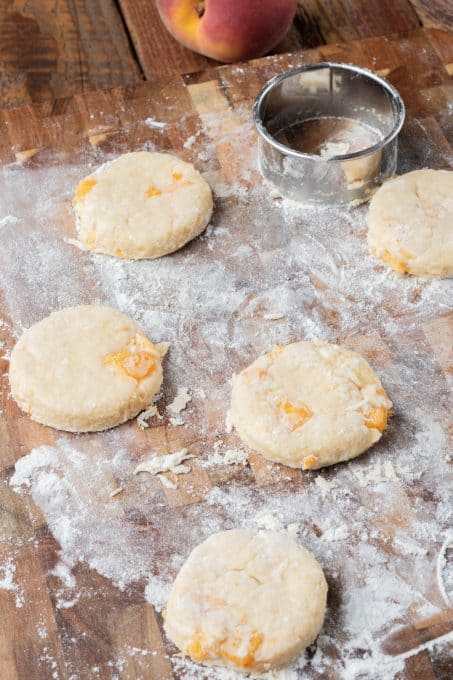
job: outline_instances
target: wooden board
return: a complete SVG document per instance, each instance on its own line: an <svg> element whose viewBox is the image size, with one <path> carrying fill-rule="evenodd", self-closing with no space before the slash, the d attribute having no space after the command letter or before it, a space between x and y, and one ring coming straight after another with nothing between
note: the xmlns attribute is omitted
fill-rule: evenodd
<svg viewBox="0 0 453 680"><path fill-rule="evenodd" d="M106 88L138 82L142 78L123 27L121 17L115 5L107 0L65 0L61 3L54 0L41 0L35 3L25 0L1 1L0 7L0 103L2 107L18 106L31 102L51 101L96 88Z"/></svg>
<svg viewBox="0 0 453 680"><path fill-rule="evenodd" d="M217 63L180 46L166 30L160 20L153 0L81 0L58 2L54 0L1 0L0 9L0 108L43 102L52 104L54 100L95 89L129 85L140 81L142 74L149 80L199 70ZM288 34L272 53L277 53L315 47L327 43L381 35L415 29L420 25L452 29L453 21L450 3L446 0L375 0L365 3L360 0L299 0L295 21Z"/></svg>
<svg viewBox="0 0 453 680"><path fill-rule="evenodd" d="M180 46L166 30L160 20L153 0L108 0L64 2L29 0L2 1L0 7L0 108L20 106L30 103L47 102L51 105L57 99L96 89L138 83L143 76L148 80L204 69L217 63ZM363 2L359 0L300 0L294 22L287 36L272 52L278 53L316 47L328 43L389 34L414 29L421 25L449 29L453 28L451 5L447 0L408 0Z"/></svg>
<svg viewBox="0 0 453 680"><path fill-rule="evenodd" d="M444 567L441 552L448 526L446 453L453 326L448 284L399 279L367 255L365 240L366 209L309 213L272 199L256 168L256 138L250 119L250 104L264 81L289 67L324 59L353 62L385 74L402 92L409 114L400 139L400 172L420 167L452 168L451 126L453 39L443 31L422 30L404 35L363 40L209 70L181 78L86 94L57 102L52 112L46 105L1 112L0 230L2 378L0 415L0 663L2 680L57 678L203 678L201 671L180 661L164 635L159 602L182 561L200 540L219 528L297 523L302 541L320 557L330 585L328 616L322 635L297 668L293 677L376 677L378 671L400 680L445 679L452 674L447 645L453 616L436 579ZM304 473L269 464L251 451L248 466L206 465L217 440L221 451L241 444L223 425L229 398L228 377L274 343L315 335L342 342L364 354L380 374L396 407L392 426L380 444L356 461L318 473ZM135 421L104 434L68 436L32 422L11 401L7 380L8 352L24 328L63 305L94 302L112 303L137 317L152 339L172 341L160 409L165 416L142 432ZM75 182L98 163L121 152L143 148L171 150L200 167L214 187L217 202L211 230L177 254L156 262L124 263L84 254L62 239L75 235L68 202ZM134 465L152 452L168 453L186 446L197 456L188 475L168 476L179 488L169 490L157 479L132 475ZM180 387L190 387L193 396L180 425L171 425L165 409ZM28 479L32 488L11 488L16 463L16 481ZM45 445L48 459L40 464L34 448ZM266 321L265 313L283 312L282 320ZM109 495L118 485L124 490L114 498Z"/></svg>

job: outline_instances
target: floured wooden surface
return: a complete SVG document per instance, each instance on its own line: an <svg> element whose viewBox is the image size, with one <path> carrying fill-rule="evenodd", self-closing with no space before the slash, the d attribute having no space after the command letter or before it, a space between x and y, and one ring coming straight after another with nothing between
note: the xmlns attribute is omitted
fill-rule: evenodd
<svg viewBox="0 0 453 680"><path fill-rule="evenodd" d="M325 569L330 588L328 616L316 645L278 678L447 678L453 613L450 538L451 514L447 429L451 396L448 383L452 347L451 282L397 277L368 254L366 243L366 205L354 210L313 210L273 197L257 171L255 137L249 108L259 86L274 74L305 61L342 57L329 46L323 52L262 59L255 66L225 67L129 97L121 91L71 103L63 114L30 122L18 131L19 113L6 128L13 148L4 146L0 188L1 337L5 371L8 353L21 331L56 308L83 303L110 304L135 317L153 342L169 341L163 396L145 418L101 434L70 436L33 423L11 401L4 375L0 419L0 495L4 520L0 528L0 608L7 625L0 635L0 650L11 678L204 678L201 668L179 657L162 632L161 612L172 580L191 549L215 530L237 527L262 527L290 531L312 550ZM274 344L305 338L340 341L363 354L378 372L394 404L395 415L383 440L360 459L319 472L304 473L272 464L245 448L225 424L230 394L228 378ZM69 200L75 183L101 163L128 149L170 150L195 163L213 187L217 206L208 231L177 254L156 261L128 262L82 252L66 240L75 237ZM343 59L384 71L400 90L408 107L408 121L400 138L400 172L422 167L450 168L453 158L448 141L453 90L447 73L453 46L443 34L420 32L399 41L387 39L369 55L372 41L353 43ZM135 468L155 454L173 454L187 448L184 473L134 474ZM231 680L231 672L210 670L205 678ZM24 165L21 153L40 148Z"/></svg>

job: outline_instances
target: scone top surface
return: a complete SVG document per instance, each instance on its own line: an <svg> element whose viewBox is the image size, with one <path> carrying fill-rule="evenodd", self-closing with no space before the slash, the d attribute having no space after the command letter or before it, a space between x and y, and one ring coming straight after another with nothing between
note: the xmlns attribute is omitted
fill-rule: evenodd
<svg viewBox="0 0 453 680"><path fill-rule="evenodd" d="M135 152L123 155L101 167L78 184L73 201L79 239L88 248L97 252L130 259L153 258L175 251L200 233L207 226L212 210L212 194L209 186L192 164L187 163L170 154L145 152Z"/></svg>
<svg viewBox="0 0 453 680"><path fill-rule="evenodd" d="M29 328L21 337L12 351L10 366L10 383L13 396L21 407L36 421L59 429L71 431L96 431L117 425L134 416L146 407L160 388L162 381L161 352L145 336L137 323L117 310L109 307L89 305L67 308L54 313Z"/></svg>
<svg viewBox="0 0 453 680"><path fill-rule="evenodd" d="M176 578L165 610L165 630L176 645L194 660L202 663L223 665L250 671L265 671L288 663L316 638L322 625L326 607L327 586L321 567L312 554L285 534L267 531L231 530L212 535L192 552Z"/></svg>
<svg viewBox="0 0 453 680"><path fill-rule="evenodd" d="M315 469L355 457L379 440L387 424L388 412L392 405L387 396L378 377L366 361L360 355L341 346L320 341L302 341L284 346L279 346L259 358L233 379L231 413L234 426L245 443L271 460L296 468Z"/></svg>
<svg viewBox="0 0 453 680"><path fill-rule="evenodd" d="M422 169L399 176L384 183L372 198L370 205L368 219L369 228L368 237L371 252L385 262L397 272L425 276L446 277L453 276L453 171Z"/></svg>

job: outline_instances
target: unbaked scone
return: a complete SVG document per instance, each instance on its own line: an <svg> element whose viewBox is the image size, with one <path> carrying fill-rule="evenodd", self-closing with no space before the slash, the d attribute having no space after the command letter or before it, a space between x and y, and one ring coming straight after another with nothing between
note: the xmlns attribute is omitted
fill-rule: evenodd
<svg viewBox="0 0 453 680"><path fill-rule="evenodd" d="M75 432L99 431L118 425L133 417L148 406L161 387L163 375L161 361L165 348L151 344L135 321L113 308L93 305L67 308L53 313L25 331L12 351L9 375L12 395L21 408L35 421L58 429Z"/></svg>
<svg viewBox="0 0 453 680"><path fill-rule="evenodd" d="M230 530L214 534L192 551L176 578L164 613L166 633L182 652L198 662L254 672L261 672L280 667L288 663L315 640L322 626L326 608L327 584L321 567L312 554L286 534L267 531Z"/></svg>
<svg viewBox="0 0 453 680"><path fill-rule="evenodd" d="M370 204L368 219L368 241L372 254L381 259L397 272L430 277L446 277L453 276L453 171L441 170L421 169L399 176L384 183L374 195Z"/></svg>
<svg viewBox="0 0 453 680"><path fill-rule="evenodd" d="M193 165L185 162L170 154L145 152L136 152L123 155L105 164L78 184L72 203L75 211L78 237L81 244L92 251L129 259L155 258L173 252L201 233L208 224L212 211L212 193L210 187Z"/></svg>
<svg viewBox="0 0 453 680"><path fill-rule="evenodd" d="M358 354L338 345L320 341L303 341L277 347L255 361L247 368L233 378L231 410L231 419L242 440L270 460L306 470L319 468L347 460L359 455L380 439L385 428L392 403L388 399L379 379L367 362Z"/></svg>

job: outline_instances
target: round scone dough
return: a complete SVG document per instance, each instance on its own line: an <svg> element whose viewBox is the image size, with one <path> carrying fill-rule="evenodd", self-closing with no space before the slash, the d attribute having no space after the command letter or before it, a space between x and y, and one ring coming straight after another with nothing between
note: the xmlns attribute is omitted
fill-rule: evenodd
<svg viewBox="0 0 453 680"><path fill-rule="evenodd" d="M359 455L380 439L385 428L392 403L388 399L379 379L367 362L358 354L338 345L320 341L303 341L277 347L259 358L239 374L233 377L231 419L242 440L270 460L296 468L316 469L350 459Z"/></svg>
<svg viewBox="0 0 453 680"><path fill-rule="evenodd" d="M214 534L192 551L176 578L164 613L166 633L182 652L198 662L254 672L261 672L280 667L288 663L315 640L322 626L326 608L327 584L321 567L312 554L286 534L268 531L231 530Z"/></svg>
<svg viewBox="0 0 453 680"><path fill-rule="evenodd" d="M154 345L147 339L137 323L117 310L109 307L90 305L67 308L53 313L26 330L12 350L9 375L12 395L21 408L35 421L58 429L75 432L99 431L118 425L133 417L148 406L161 387L162 381L162 369L161 360L166 348Z"/></svg>
<svg viewBox="0 0 453 680"><path fill-rule="evenodd" d="M212 211L212 193L210 187L193 165L185 162L170 154L145 152L135 152L122 155L113 161L105 164L78 184L72 203L76 214L76 224L79 240L86 248L96 252L129 259L155 258L173 252L201 233L208 224Z"/></svg>
<svg viewBox="0 0 453 680"><path fill-rule="evenodd" d="M368 219L368 241L372 254L381 259L397 272L429 277L453 277L453 171L441 170L421 169L399 176L384 183L375 194L370 203Z"/></svg>

